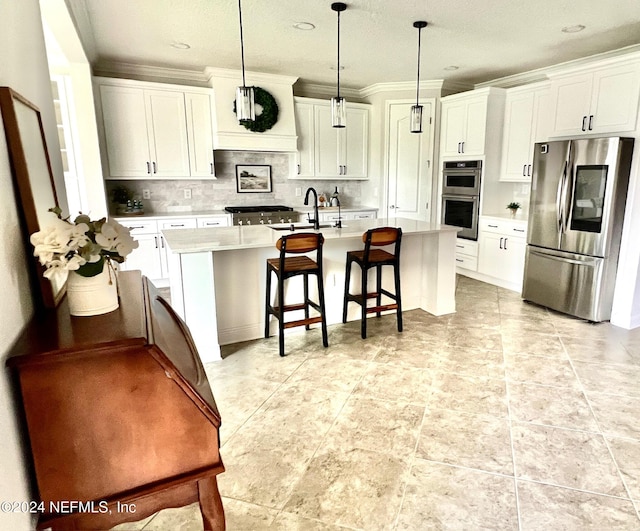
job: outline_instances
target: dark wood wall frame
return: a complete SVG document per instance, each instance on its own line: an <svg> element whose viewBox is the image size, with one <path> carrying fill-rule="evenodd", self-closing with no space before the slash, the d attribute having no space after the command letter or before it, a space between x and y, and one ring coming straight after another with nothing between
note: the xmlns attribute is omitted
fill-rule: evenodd
<svg viewBox="0 0 640 531"><path fill-rule="evenodd" d="M21 206L21 212L27 234L24 235L28 252L31 257L32 268L40 288L42 304L47 308L55 308L66 292L66 283L59 279L49 280L42 275L45 269L33 255L33 249L29 243L30 235L40 230L50 208L59 206L51 165L39 108L9 87L0 87L0 106L13 176Z"/></svg>

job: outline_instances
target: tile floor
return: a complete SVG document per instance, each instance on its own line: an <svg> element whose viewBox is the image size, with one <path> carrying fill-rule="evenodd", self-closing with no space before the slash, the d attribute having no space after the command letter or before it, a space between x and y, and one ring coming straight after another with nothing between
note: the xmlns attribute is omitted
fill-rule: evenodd
<svg viewBox="0 0 640 531"><path fill-rule="evenodd" d="M279 359L276 338L224 347L225 360L205 367L223 419L221 451L227 471L218 478L229 530L415 530L438 529L640 530L640 329L631 332L605 324L591 324L521 302L518 294L459 276L457 287L457 314L437 318L418 310L405 312L405 332L397 334L393 315L369 321L369 339L360 340L358 323L329 327L330 348L323 350L318 331L296 333L287 337L287 357ZM164 511L138 523L119 526L119 530L190 531L203 529L197 505Z"/></svg>

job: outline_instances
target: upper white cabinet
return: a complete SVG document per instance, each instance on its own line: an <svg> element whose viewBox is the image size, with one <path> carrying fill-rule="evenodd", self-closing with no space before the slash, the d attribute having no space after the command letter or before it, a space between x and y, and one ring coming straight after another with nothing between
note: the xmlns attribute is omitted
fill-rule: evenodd
<svg viewBox="0 0 640 531"><path fill-rule="evenodd" d="M208 94L186 92L185 95L186 117L189 150L190 170L191 177L210 178L215 177L215 167L214 163L211 98Z"/></svg>
<svg viewBox="0 0 640 531"><path fill-rule="evenodd" d="M535 142L547 140L550 92L548 83L542 83L507 90L505 105L501 170L499 179L503 181L518 182L530 182L532 173L533 155L533 146Z"/></svg>
<svg viewBox="0 0 640 531"><path fill-rule="evenodd" d="M345 128L333 128L331 122L331 110L329 101L303 98L296 98L295 102L298 139L297 173L293 178L354 179L368 179L369 110L369 105L363 104L347 103L347 124Z"/></svg>
<svg viewBox="0 0 640 531"><path fill-rule="evenodd" d="M105 178L115 179L210 178L214 177L211 105L208 91L189 90L185 92L184 87L113 79L97 79L97 113L102 139L101 145L105 166Z"/></svg>
<svg viewBox="0 0 640 531"><path fill-rule="evenodd" d="M484 156L487 148L487 129L495 131L491 126L501 127L503 114L504 90L490 87L471 91L442 98L441 117L441 156L445 157L465 159L474 156Z"/></svg>
<svg viewBox="0 0 640 531"><path fill-rule="evenodd" d="M630 62L620 64L600 67L584 72L559 76L552 79L552 108L555 110L551 136L571 136L589 134L617 133L635 130L636 126L640 93L640 62Z"/></svg>

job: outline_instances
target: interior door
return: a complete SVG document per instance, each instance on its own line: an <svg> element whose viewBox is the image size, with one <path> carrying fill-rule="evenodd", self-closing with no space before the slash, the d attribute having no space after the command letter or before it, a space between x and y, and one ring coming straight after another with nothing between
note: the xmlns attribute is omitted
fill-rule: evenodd
<svg viewBox="0 0 640 531"><path fill-rule="evenodd" d="M432 167L430 156L433 137L433 106L430 102L423 104L423 132L419 134L410 132L410 114L412 103L391 103L388 108L388 119L387 142L388 164L387 217L399 217L429 221L432 207Z"/></svg>

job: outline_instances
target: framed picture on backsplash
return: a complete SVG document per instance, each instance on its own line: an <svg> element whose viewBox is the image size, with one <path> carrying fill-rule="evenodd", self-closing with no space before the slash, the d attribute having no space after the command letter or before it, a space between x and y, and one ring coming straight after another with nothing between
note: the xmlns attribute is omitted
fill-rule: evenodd
<svg viewBox="0 0 640 531"><path fill-rule="evenodd" d="M272 193L271 165L236 165L236 171L237 193Z"/></svg>

